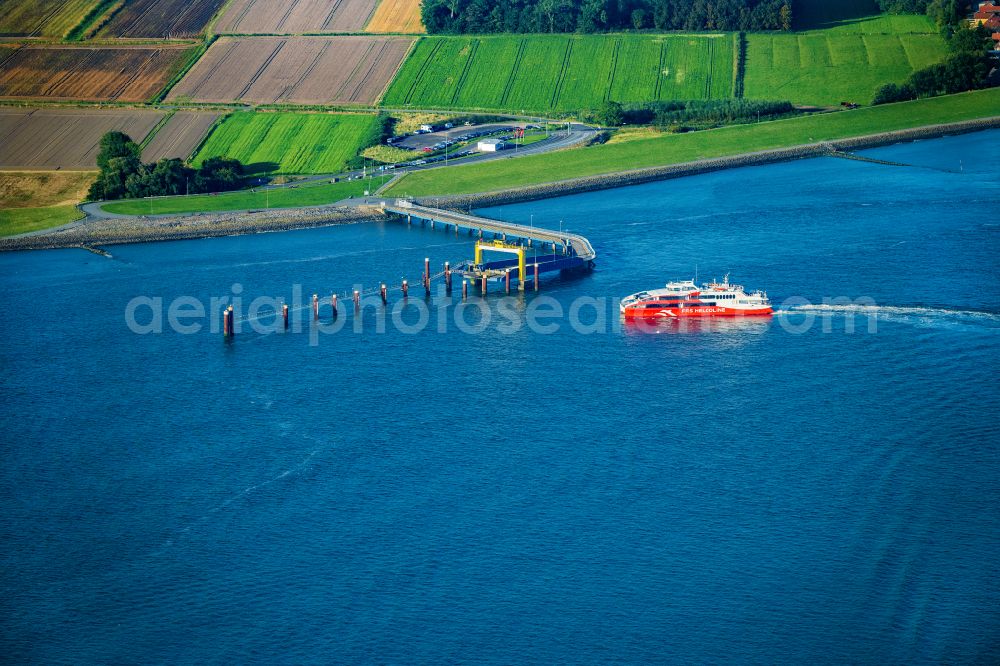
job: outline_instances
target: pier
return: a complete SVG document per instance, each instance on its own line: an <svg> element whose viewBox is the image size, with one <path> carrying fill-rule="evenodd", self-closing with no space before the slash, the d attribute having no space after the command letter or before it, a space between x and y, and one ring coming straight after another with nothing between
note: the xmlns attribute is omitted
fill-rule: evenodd
<svg viewBox="0 0 1000 666"><path fill-rule="evenodd" d="M477 238L473 260L455 267L454 271L473 284L481 284L484 293L490 280L503 280L508 293L512 282L516 282L518 289L524 291L530 281L538 290L538 275L550 272L588 270L593 267L596 253L590 242L579 234L511 223L454 211L428 207L403 199L379 201L380 209L412 225L414 221L457 234L464 232ZM500 254L514 257L484 261L485 254Z"/></svg>
<svg viewBox="0 0 1000 666"><path fill-rule="evenodd" d="M510 293L513 284L521 291L526 291L530 284L538 292L540 275L547 273L588 271L593 268L596 253L589 241L583 235L506 222L453 211L422 206L407 200L379 200L376 204L385 212L408 224L419 223L458 235L464 232L476 238L473 260L453 265L445 260L442 270L432 274L430 257L424 259L421 281L425 297L430 299L432 282L443 279L447 295L451 294L454 274L460 277L462 299L466 300L477 288L484 298L490 293L489 283L500 281L506 293ZM277 310L258 314L252 317L238 316L231 306L222 312L223 336L231 340L239 330L239 324L273 318L279 321L284 330L289 329L289 315L301 311L310 311L312 321L320 321L323 303L329 303L330 320L336 320L341 311L337 304L340 294L334 292L322 297L316 292L304 303L291 305L284 304ZM386 281L364 290L345 291L342 295L352 303L355 315L360 312L364 299L377 296L383 307L389 306L390 295L399 292L405 301L410 298L410 281L405 280L391 287ZM506 256L501 259L485 260L487 254Z"/></svg>

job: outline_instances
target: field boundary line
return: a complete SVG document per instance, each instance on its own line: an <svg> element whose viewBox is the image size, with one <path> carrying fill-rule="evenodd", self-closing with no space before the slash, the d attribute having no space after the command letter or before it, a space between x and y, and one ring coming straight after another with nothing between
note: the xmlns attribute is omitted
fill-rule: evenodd
<svg viewBox="0 0 1000 666"><path fill-rule="evenodd" d="M472 67L473 61L478 51L479 46L481 42L479 39L473 39L471 45L470 53L457 83L451 101L452 105L456 104L461 91Z"/></svg>
<svg viewBox="0 0 1000 666"><path fill-rule="evenodd" d="M111 10L117 0L100 0L90 11L83 15L76 25L75 25L63 35L63 39L70 42L75 41L79 41L89 32L89 28Z"/></svg>
<svg viewBox="0 0 1000 666"><path fill-rule="evenodd" d="M416 44L419 39L411 39L406 52L402 58L400 59L392 73L388 78L382 89L376 97L371 107L374 110L378 111L381 103L385 95L388 91L401 71L405 63L416 48Z"/></svg>
<svg viewBox="0 0 1000 666"><path fill-rule="evenodd" d="M523 56L527 40L523 38L519 42L518 50L516 54L512 69L500 100L499 105L502 109L506 105L514 84Z"/></svg>
<svg viewBox="0 0 1000 666"><path fill-rule="evenodd" d="M140 150L144 150L151 143L155 136L170 120L177 113L176 110L171 110L165 114L165 115L147 134L139 143Z"/></svg>
<svg viewBox="0 0 1000 666"><path fill-rule="evenodd" d="M379 2L374 2L364 22L360 28L360 32L365 33L368 25L374 17L376 11L380 4L381 4L382 0L377 1Z"/></svg>
<svg viewBox="0 0 1000 666"><path fill-rule="evenodd" d="M207 130L201 140L195 147L187 159L188 162L192 162L196 158L198 154L204 147L214 132L228 119L234 114L232 113L221 114Z"/></svg>
<svg viewBox="0 0 1000 666"><path fill-rule="evenodd" d="M217 35L215 28L218 23L228 10L237 0L225 0L205 25L204 30L205 37L210 39Z"/></svg>
<svg viewBox="0 0 1000 666"><path fill-rule="evenodd" d="M200 44L197 48L193 48L189 54L187 60L167 82L158 94L152 98L152 103L158 103L163 102L175 86L179 84L184 78L195 66L208 51L218 40L218 36L213 36ZM227 59L235 48L235 43L233 48L224 55L223 59Z"/></svg>

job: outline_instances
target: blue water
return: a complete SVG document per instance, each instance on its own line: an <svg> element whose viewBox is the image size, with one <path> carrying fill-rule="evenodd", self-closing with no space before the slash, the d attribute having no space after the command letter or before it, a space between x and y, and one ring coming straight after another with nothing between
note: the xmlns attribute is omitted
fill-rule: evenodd
<svg viewBox="0 0 1000 666"><path fill-rule="evenodd" d="M485 211L489 215L584 233L599 251L597 271L580 278L543 281L542 292L512 303L510 321L522 321L531 302L549 296L567 311L578 297L614 298L676 278L724 276L767 292L784 310L770 321L635 329L619 325L612 301L606 301L607 327L585 336L559 318L556 333L504 332L498 296L490 296L491 319L479 334L464 334L453 325L454 308L432 312L428 331L375 333L378 308L365 309L365 331L330 334L241 332L230 345L213 332L135 335L125 324L125 307L135 296L198 298L266 295L290 299L298 283L306 296L409 278L414 287L402 321L417 321L422 262L471 259L471 239L417 227L364 225L198 241L113 247L113 260L74 250L1 255L0 411L0 653L7 662L98 663L997 663L1000 659L1000 187L1000 131L869 150L871 156L915 165L906 169L827 158L733 171Z"/></svg>

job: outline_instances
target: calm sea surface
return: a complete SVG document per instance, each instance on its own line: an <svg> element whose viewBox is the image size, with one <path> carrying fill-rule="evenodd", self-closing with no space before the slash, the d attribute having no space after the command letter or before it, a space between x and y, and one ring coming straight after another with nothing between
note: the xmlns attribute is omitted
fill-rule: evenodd
<svg viewBox="0 0 1000 666"><path fill-rule="evenodd" d="M0 652L5 662L182 663L998 663L1000 652L1000 131L884 148L865 153L912 167L822 159L740 170L484 211L488 215L583 233L599 252L597 270L588 276L543 281L542 292L505 305L492 295L487 323L474 296L462 314L478 333L458 330L455 308L432 309L422 333L376 332L378 308L365 309L363 334L346 329L334 334L241 332L231 345L211 331L136 335L125 325L125 308L136 295L163 299L229 297L291 297L298 283L306 296L408 278L415 287L398 320L409 327L421 323L421 264L471 259L471 238L397 224L363 225L210 240L114 247L112 260L75 250L0 255L0 445ZM770 321L637 330L619 325L613 298L694 274L723 277L766 291L783 310ZM550 335L517 326L542 296L566 312ZM580 296L605 300L575 311L593 334L574 332L568 312Z"/></svg>

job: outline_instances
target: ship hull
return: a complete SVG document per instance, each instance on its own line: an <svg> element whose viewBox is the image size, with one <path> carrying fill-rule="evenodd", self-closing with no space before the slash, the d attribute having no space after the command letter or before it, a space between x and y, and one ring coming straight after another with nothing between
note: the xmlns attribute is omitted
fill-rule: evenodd
<svg viewBox="0 0 1000 666"><path fill-rule="evenodd" d="M765 308L744 309L739 308L705 307L690 307L680 308L667 306L658 309L646 308L624 308L623 313L626 319L668 319L718 317L754 317L769 316L773 314L773 309L769 307Z"/></svg>

